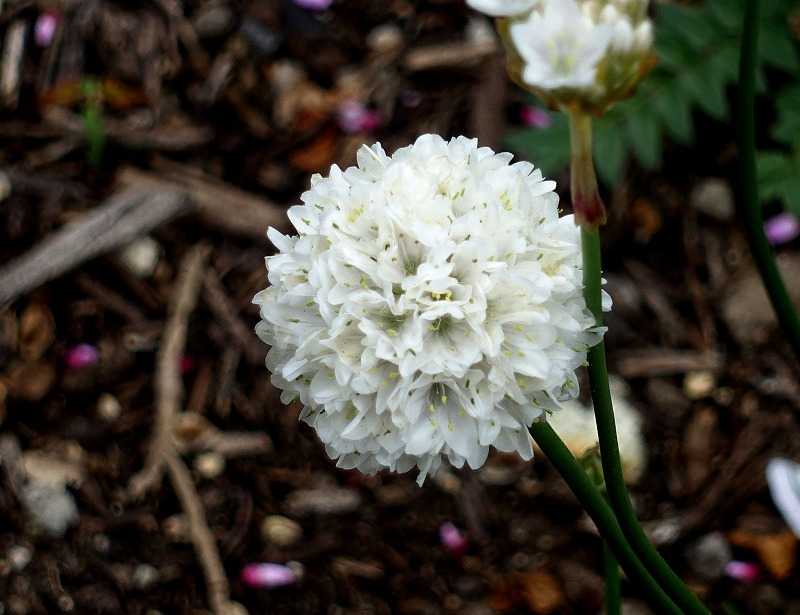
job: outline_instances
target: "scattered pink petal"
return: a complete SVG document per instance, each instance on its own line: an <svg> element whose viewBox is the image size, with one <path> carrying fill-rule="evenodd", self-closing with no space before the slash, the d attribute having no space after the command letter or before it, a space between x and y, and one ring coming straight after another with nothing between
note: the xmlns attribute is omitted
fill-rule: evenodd
<svg viewBox="0 0 800 615"><path fill-rule="evenodd" d="M323 11L330 7L334 0L294 0L294 3L298 6L302 8L318 11Z"/></svg>
<svg viewBox="0 0 800 615"><path fill-rule="evenodd" d="M297 576L293 570L287 566L273 563L258 563L246 565L241 573L241 581L250 587L268 589L291 585L297 582Z"/></svg>
<svg viewBox="0 0 800 615"><path fill-rule="evenodd" d="M185 374L193 370L195 366L195 362L193 358L189 356L182 356L180 360L180 370L181 374Z"/></svg>
<svg viewBox="0 0 800 615"><path fill-rule="evenodd" d="M36 44L42 47L46 47L51 44L58 26L59 17L56 12L47 11L40 14L35 22L34 33Z"/></svg>
<svg viewBox="0 0 800 615"><path fill-rule="evenodd" d="M439 532L440 539L442 544L449 552L457 557L463 555L466 550L468 545L468 541L465 535L452 523L448 522L441 525Z"/></svg>
<svg viewBox="0 0 800 615"><path fill-rule="evenodd" d="M790 242L800 235L800 219L792 213L785 212L774 216L765 222L764 229L769 242L773 245L779 245Z"/></svg>
<svg viewBox="0 0 800 615"><path fill-rule="evenodd" d="M732 560L725 567L725 574L730 577L740 582L748 584L753 582L758 579L760 572L759 568L755 563Z"/></svg>
<svg viewBox="0 0 800 615"><path fill-rule="evenodd" d="M64 359L67 366L71 369L79 369L94 365L99 359L99 353L96 347L88 344L79 344L68 349L65 353Z"/></svg>
<svg viewBox="0 0 800 615"><path fill-rule="evenodd" d="M376 111L368 109L364 104L359 101L353 100L348 100L339 105L337 112L337 118L340 128L346 133L351 134L365 132L372 132L383 124L381 115Z"/></svg>
<svg viewBox="0 0 800 615"><path fill-rule="evenodd" d="M542 129L551 126L552 120L550 113L539 107L531 105L525 105L520 111L520 118L524 125L528 127L533 127Z"/></svg>

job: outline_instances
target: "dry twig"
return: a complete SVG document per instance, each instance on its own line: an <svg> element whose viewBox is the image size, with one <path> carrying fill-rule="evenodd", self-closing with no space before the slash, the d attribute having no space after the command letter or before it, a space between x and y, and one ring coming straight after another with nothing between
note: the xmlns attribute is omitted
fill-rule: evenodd
<svg viewBox="0 0 800 615"><path fill-rule="evenodd" d="M219 277L213 269L209 269L206 274L204 282L204 297L210 309L228 331L247 358L251 364L261 364L264 360L264 354L261 349L253 343L255 340L250 329L239 318L236 308L228 297L224 287Z"/></svg>
<svg viewBox="0 0 800 615"><path fill-rule="evenodd" d="M0 269L0 305L10 301L45 282L58 276L89 259L122 246L163 223L187 211L188 207L187 199L176 191L146 192L132 188L117 193L102 205L87 213L83 218L58 230L29 251Z"/></svg>
<svg viewBox="0 0 800 615"><path fill-rule="evenodd" d="M204 277L205 267L210 250L209 246L199 243L184 257L158 357L156 379L157 415L156 424L144 468L130 480L129 493L134 497L139 497L159 484L165 467L189 522L190 535L204 573L209 603L215 615L247 615L243 606L229 600L229 585L214 536L209 528L204 511L189 471L179 455L189 447L178 447L174 437L174 431L179 420L191 416L180 410L183 393L180 372L180 357L185 345L189 316L195 306ZM208 448L229 456L268 451L272 444L266 434L234 433L220 432L197 415L193 422L201 428L192 444L199 448Z"/></svg>
<svg viewBox="0 0 800 615"><path fill-rule="evenodd" d="M117 176L117 182L122 186L132 186L145 187L158 191L177 191L186 192L197 209L201 220L207 224L230 234L264 240L267 227L272 226L280 228L285 227L288 221L285 211L276 205L225 183L208 177L181 165L163 162L164 172L158 175L146 172L130 167L124 167Z"/></svg>
<svg viewBox="0 0 800 615"><path fill-rule="evenodd" d="M169 449L165 452L164 459L174 488L187 517L191 538L203 569L207 590L209 603L215 615L232 615L246 612L242 606L229 600L229 585L216 544L215 539L208 526L205 514L190 474L186 466L174 450Z"/></svg>
<svg viewBox="0 0 800 615"><path fill-rule="evenodd" d="M204 266L210 251L208 246L201 244L192 249L184 258L176 286L176 290L158 356L156 380L157 412L156 426L144 468L132 478L129 489L134 498L142 496L160 483L166 453L172 450L172 429L179 410L183 392L180 374L180 355L185 345L188 318L195 305L203 276Z"/></svg>

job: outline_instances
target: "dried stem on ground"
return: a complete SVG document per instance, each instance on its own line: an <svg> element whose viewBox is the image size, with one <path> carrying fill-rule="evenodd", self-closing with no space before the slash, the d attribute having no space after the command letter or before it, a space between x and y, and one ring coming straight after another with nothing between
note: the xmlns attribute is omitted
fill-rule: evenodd
<svg viewBox="0 0 800 615"><path fill-rule="evenodd" d="M271 442L266 434L233 432L223 433L208 425L193 443L193 447L178 447L174 435L174 430L180 418L190 416L180 411L183 393L180 369L180 358L185 346L189 317L197 302L203 280L210 279L206 264L211 250L207 244L199 244L192 248L182 262L157 362L156 386L157 410L156 424L144 468L130 480L129 492L132 497L138 498L159 485L165 467L188 520L191 538L204 573L209 603L215 615L242 615L247 613L243 606L229 600L229 584L214 537L208 525L205 514L190 473L180 456L182 451L199 448L214 450L225 456L261 453L271 450ZM216 279L218 286L214 289L225 299L222 284Z"/></svg>
<svg viewBox="0 0 800 615"><path fill-rule="evenodd" d="M32 249L0 269L0 306L92 258L124 245L141 235L188 210L188 202L184 195L168 190L159 192L143 191L133 187L117 193L102 205L90 211L81 219L62 228L46 238Z"/></svg>
<svg viewBox="0 0 800 615"><path fill-rule="evenodd" d="M181 404L182 388L180 373L180 356L185 345L188 318L196 303L204 272L204 266L210 251L208 245L200 244L192 249L184 258L176 286L176 290L158 356L156 380L157 414L156 425L144 468L131 479L129 489L132 496L138 498L159 485L167 453L173 450L172 437L172 429Z"/></svg>

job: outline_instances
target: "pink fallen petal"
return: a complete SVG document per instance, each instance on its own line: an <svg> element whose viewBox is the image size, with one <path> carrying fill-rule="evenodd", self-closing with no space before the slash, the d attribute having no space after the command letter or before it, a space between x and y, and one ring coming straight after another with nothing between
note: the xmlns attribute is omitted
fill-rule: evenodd
<svg viewBox="0 0 800 615"><path fill-rule="evenodd" d="M47 47L52 43L58 24L58 14L48 11L40 14L35 22L34 33L36 44L42 47Z"/></svg>
<svg viewBox="0 0 800 615"><path fill-rule="evenodd" d="M71 369L81 369L95 364L99 359L99 353L96 347L88 344L79 344L68 349L65 353L64 359L67 366Z"/></svg>
<svg viewBox="0 0 800 615"><path fill-rule="evenodd" d="M468 541L466 537L455 525L450 522L446 522L440 526L439 534L442 545L452 554L456 556L463 555L468 546Z"/></svg>
<svg viewBox="0 0 800 615"><path fill-rule="evenodd" d="M548 128L552 123L552 119L550 113L539 107L531 105L525 105L520 111L520 118L525 126L539 128Z"/></svg>
<svg viewBox="0 0 800 615"><path fill-rule="evenodd" d="M759 568L755 563L732 560L725 567L725 573L727 576L743 583L749 584L757 580L760 573Z"/></svg>
<svg viewBox="0 0 800 615"><path fill-rule="evenodd" d="M768 240L773 245L779 245L790 242L800 235L800 219L792 213L786 212L774 216L767 220L764 225L764 230Z"/></svg>
<svg viewBox="0 0 800 615"><path fill-rule="evenodd" d="M267 589L281 587L294 584L298 580L294 571L290 568L284 565L269 563L256 563L245 566L241 573L241 581L250 587Z"/></svg>
<svg viewBox="0 0 800 615"><path fill-rule="evenodd" d="M337 118L340 128L346 133L351 134L365 132L370 132L380 127L382 123L382 118L378 112L368 109L364 104L359 101L353 100L348 100L339 105L337 112Z"/></svg>
<svg viewBox="0 0 800 615"><path fill-rule="evenodd" d="M334 0L294 0L295 4L299 7L312 10L321 11L325 10L330 7Z"/></svg>

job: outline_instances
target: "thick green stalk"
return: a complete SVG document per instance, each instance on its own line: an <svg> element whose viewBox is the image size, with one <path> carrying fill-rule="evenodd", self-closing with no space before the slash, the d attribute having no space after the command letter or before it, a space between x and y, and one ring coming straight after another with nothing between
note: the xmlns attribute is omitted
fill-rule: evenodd
<svg viewBox="0 0 800 615"><path fill-rule="evenodd" d="M761 206L758 198L755 135L755 90L759 21L759 0L748 0L744 17L739 73L737 133L738 133L740 172L740 196L738 200L739 215L745 228L751 252L783 332L798 358L800 358L800 319L794 308L776 264L773 251L764 232Z"/></svg>
<svg viewBox="0 0 800 615"><path fill-rule="evenodd" d="M691 615L708 615L709 611L689 589L663 559L649 540L639 524L624 481L617 439L615 421L609 385L604 343L601 342L588 350L589 374L604 476L609 500L624 533L632 548L651 574L683 611ZM601 288L601 249L599 233L596 225L581 224L584 294L587 306L594 316L598 326L603 326ZM572 168L572 187L581 201L594 200L600 201L593 168L589 172L583 151L591 150L591 125L590 120L572 115L570 124L573 151Z"/></svg>
<svg viewBox="0 0 800 615"><path fill-rule="evenodd" d="M618 562L607 542L604 542L603 549L604 568L605 578L605 594L604 598L605 610L606 615L620 615L621 611L621 579Z"/></svg>
<svg viewBox="0 0 800 615"><path fill-rule="evenodd" d="M655 581L634 553L625 538L610 507L592 481L549 424L544 421L538 421L531 426L530 431L537 444L563 478L586 512L591 517L608 546L632 582L639 587L652 608L659 613L678 615L682 612Z"/></svg>

